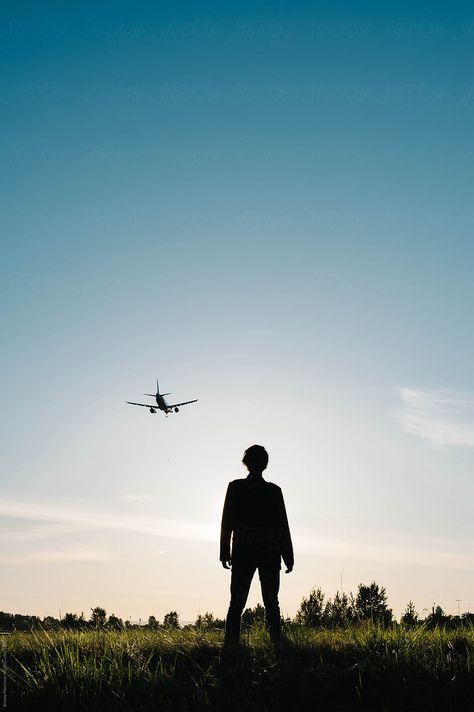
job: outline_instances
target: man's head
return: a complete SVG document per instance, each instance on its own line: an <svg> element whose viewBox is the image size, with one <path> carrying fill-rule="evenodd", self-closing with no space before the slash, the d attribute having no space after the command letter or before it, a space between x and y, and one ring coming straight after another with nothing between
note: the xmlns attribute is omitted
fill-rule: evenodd
<svg viewBox="0 0 474 712"><path fill-rule="evenodd" d="M261 472L267 468L269 456L267 452L263 446L254 444L245 451L242 462L247 468L249 472Z"/></svg>

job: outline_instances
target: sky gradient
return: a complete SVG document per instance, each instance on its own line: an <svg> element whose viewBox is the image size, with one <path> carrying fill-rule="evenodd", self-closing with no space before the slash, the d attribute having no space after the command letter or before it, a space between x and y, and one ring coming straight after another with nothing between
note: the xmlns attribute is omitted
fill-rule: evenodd
<svg viewBox="0 0 474 712"><path fill-rule="evenodd" d="M96 604L132 620L177 610L185 621L207 611L225 615L230 576L218 563L219 523L227 482L245 474L239 460L251 443L265 444L271 456L266 478L282 486L294 540L295 571L281 580L281 609L292 616L311 587L355 592L359 582L383 584L397 616L412 598L419 613L437 603L447 611L474 610L473 536L474 378L472 195L473 161L472 6L468 3L333 3L159 3L25 2L2 4L0 98L2 117L1 391L2 395L0 526L2 577L0 609L41 615L88 611ZM123 404L153 390L155 378L176 400L200 399L169 419ZM249 606L261 600L257 581L253 583Z"/></svg>

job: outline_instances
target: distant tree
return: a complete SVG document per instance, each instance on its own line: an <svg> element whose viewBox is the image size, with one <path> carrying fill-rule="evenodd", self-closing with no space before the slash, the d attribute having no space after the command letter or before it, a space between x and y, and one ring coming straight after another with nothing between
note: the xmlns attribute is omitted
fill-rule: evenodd
<svg viewBox="0 0 474 712"><path fill-rule="evenodd" d="M116 616L114 615L116 614L111 614L108 619L107 624L107 628L111 629L112 630L122 630L124 626L123 623L122 619Z"/></svg>
<svg viewBox="0 0 474 712"><path fill-rule="evenodd" d="M225 621L214 617L214 614L211 612L207 612L203 615L199 614L195 622L194 626L200 629L207 630L215 628L225 628Z"/></svg>
<svg viewBox="0 0 474 712"><path fill-rule="evenodd" d="M250 628L253 624L263 624L265 621L265 609L261 604L257 604L254 608L246 608L242 615L241 622L242 629L246 629Z"/></svg>
<svg viewBox="0 0 474 712"><path fill-rule="evenodd" d="M41 627L41 619L37 616L32 616L24 614L15 614L0 612L0 630L8 631L9 630L16 630L20 631L37 629Z"/></svg>
<svg viewBox="0 0 474 712"><path fill-rule="evenodd" d="M441 606L437 605L436 607L433 606L432 612L426 619L426 624L430 627L442 626L446 626L449 622L450 617L446 615Z"/></svg>
<svg viewBox="0 0 474 712"><path fill-rule="evenodd" d="M73 613L65 613L65 614L61 621L61 626L66 629L70 630L79 628L80 626L79 620L77 614Z"/></svg>
<svg viewBox="0 0 474 712"><path fill-rule="evenodd" d="M219 629L224 630L225 628L225 619L217 618L217 617L213 619L212 626L208 626L214 629Z"/></svg>
<svg viewBox="0 0 474 712"><path fill-rule="evenodd" d="M401 618L401 622L406 626L413 627L418 623L418 615L415 608L414 603L410 600L407 605L405 610Z"/></svg>
<svg viewBox="0 0 474 712"><path fill-rule="evenodd" d="M26 628L29 629L37 629L41 627L41 620L38 616L32 615L34 616L20 616L20 619L26 620ZM15 620L17 617L15 613L15 615Z"/></svg>
<svg viewBox="0 0 474 712"><path fill-rule="evenodd" d="M382 623L388 625L392 619L392 610L388 608L386 592L384 587L379 587L374 581L369 585L359 584L357 596L353 603L355 612L357 617L362 620L370 620Z"/></svg>
<svg viewBox="0 0 474 712"><path fill-rule="evenodd" d="M329 626L339 626L347 624L354 616L354 611L349 598L345 593L336 592L333 600L329 599L326 604L323 617Z"/></svg>
<svg viewBox="0 0 474 712"><path fill-rule="evenodd" d="M148 619L148 628L151 630L157 630L159 627L159 623L155 616L151 615L150 615Z"/></svg>
<svg viewBox="0 0 474 712"><path fill-rule="evenodd" d="M296 621L301 624L311 627L318 627L322 625L324 621L325 605L325 596L320 587L314 588L310 591L308 598L303 597L300 607L296 615Z"/></svg>
<svg viewBox="0 0 474 712"><path fill-rule="evenodd" d="M5 631L12 630L13 628L13 616L11 613L3 612L4 611L0 612L0 631Z"/></svg>
<svg viewBox="0 0 474 712"><path fill-rule="evenodd" d="M166 628L170 628L175 629L179 628L179 619L177 611L172 611L164 615L163 626Z"/></svg>
<svg viewBox="0 0 474 712"><path fill-rule="evenodd" d="M45 616L43 619L42 625L44 629L51 630L57 630L61 627L61 622L57 619L52 616Z"/></svg>
<svg viewBox="0 0 474 712"><path fill-rule="evenodd" d="M93 627L97 629L103 629L105 626L107 617L106 610L100 607L96 607L93 609L91 609L92 613L90 621Z"/></svg>

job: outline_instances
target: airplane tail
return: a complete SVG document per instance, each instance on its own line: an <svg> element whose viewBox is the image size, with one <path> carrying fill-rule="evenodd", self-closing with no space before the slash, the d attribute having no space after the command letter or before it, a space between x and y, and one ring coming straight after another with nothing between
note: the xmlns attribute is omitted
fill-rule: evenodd
<svg viewBox="0 0 474 712"><path fill-rule="evenodd" d="M154 397L157 395L165 396L167 395L171 395L171 393L160 394L159 387L159 383L157 378L156 383L156 393L154 394L149 394L145 393L144 395Z"/></svg>

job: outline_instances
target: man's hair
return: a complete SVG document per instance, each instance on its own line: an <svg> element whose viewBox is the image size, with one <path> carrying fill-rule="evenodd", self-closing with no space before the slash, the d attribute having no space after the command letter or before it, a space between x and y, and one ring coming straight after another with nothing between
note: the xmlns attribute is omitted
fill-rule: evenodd
<svg viewBox="0 0 474 712"><path fill-rule="evenodd" d="M248 470L257 470L261 471L265 470L268 464L269 457L267 452L263 446L255 444L249 447L244 453L242 461Z"/></svg>

